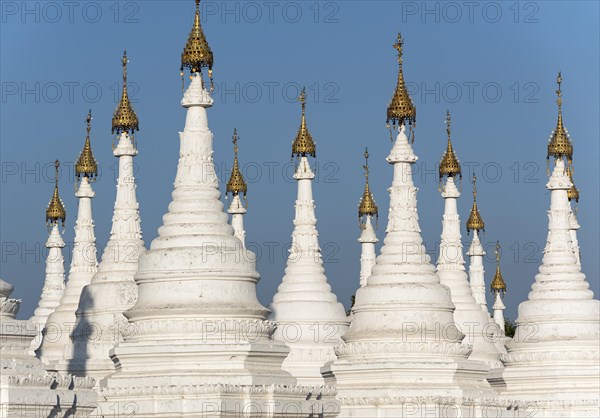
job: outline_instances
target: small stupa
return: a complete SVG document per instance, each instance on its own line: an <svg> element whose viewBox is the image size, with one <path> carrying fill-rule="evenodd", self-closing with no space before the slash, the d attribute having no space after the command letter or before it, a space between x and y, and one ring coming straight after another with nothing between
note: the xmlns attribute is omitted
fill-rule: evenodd
<svg viewBox="0 0 600 418"><path fill-rule="evenodd" d="M358 209L359 225L361 230L361 234L358 240L361 244L360 272L359 281L360 287L366 286L367 278L371 275L372 267L375 265L376 259L375 245L378 241L372 222L374 218L377 226L378 218L378 207L375 201L369 186L369 169L368 160L369 156L368 149L365 149L364 155L365 159L365 164L363 168L365 172L365 189L363 195L360 200Z"/></svg>
<svg viewBox="0 0 600 418"><path fill-rule="evenodd" d="M32 317L30 319L36 330L36 337L31 341L30 350L31 353L35 352L42 342L42 334L47 322L48 318L55 310L59 305L65 289L65 279L64 258L62 250L65 246L59 226L64 230L66 215L64 204L59 194L58 184L60 163L57 159L54 164L55 168L55 185L53 194L46 210L46 223L50 233L45 245L48 250L46 261L45 279L41 294L40 299Z"/></svg>
<svg viewBox="0 0 600 418"><path fill-rule="evenodd" d="M466 229L468 234L472 233L472 240L467 253L470 258L469 269L469 283L476 303L480 305L485 314L489 314L486 298L486 288L485 284L483 258L486 254L480 240L479 233L485 231L485 224L477 205L477 195L476 176L474 175L472 180L473 184L473 204L468 218L466 224Z"/></svg>
<svg viewBox="0 0 600 418"><path fill-rule="evenodd" d="M497 324L501 331L501 335L505 336L505 321L504 314L505 306L502 300L506 294L507 286L503 278L500 267L500 245L497 241L495 250L496 264L496 271L490 285L490 288L494 298L493 311L493 321Z"/></svg>
<svg viewBox="0 0 600 418"><path fill-rule="evenodd" d="M316 225L315 204L313 199L312 184L315 174L311 169L308 157L316 157L316 145L307 127L306 114L306 94L304 88L299 98L302 108L300 128L292 144L292 157L297 159L294 177L298 185L292 241L284 276L270 307L272 312L270 318L276 325L274 339L290 346L290 352L283 364L283 368L297 378L300 384L313 385L320 385L324 383L320 370L323 365L335 358L333 347L341 342L341 337L347 330L348 322L345 310L332 291L325 274Z"/></svg>
<svg viewBox="0 0 600 418"><path fill-rule="evenodd" d="M228 211L231 216L231 224L234 230L234 236L238 238L245 248L245 239L246 233L244 227L243 217L247 211L246 205L242 201L240 194L242 194L245 202L248 188L239 166L238 153L238 139L237 129L234 129L233 139L232 141L234 145L234 162L230 178L226 186L226 193L231 195L231 202Z"/></svg>

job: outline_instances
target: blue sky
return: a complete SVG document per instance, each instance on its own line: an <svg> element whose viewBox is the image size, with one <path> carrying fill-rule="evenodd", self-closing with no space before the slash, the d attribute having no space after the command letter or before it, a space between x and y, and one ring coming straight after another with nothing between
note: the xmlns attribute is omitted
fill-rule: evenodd
<svg viewBox="0 0 600 418"><path fill-rule="evenodd" d="M405 38L405 74L419 116L414 149L420 158L416 168L420 221L428 250L436 260L444 204L438 192L436 166L445 147L445 111L451 110L454 147L467 175L474 169L479 178L479 206L486 223L486 281L494 275L493 243L499 239L503 246L502 270L508 285L507 315L514 320L518 303L525 300L541 260L547 229L546 142L556 122L555 73L563 71L564 118L575 145L575 181L581 192L579 215L583 268L597 297L599 290L599 76L598 2L473 2L400 2L386 1L292 2L203 2L203 28L215 55L215 104L209 114L209 124L215 135L215 162L225 182L232 162L231 133L236 126L240 135L240 160L249 183L249 209L245 219L249 246L259 250L259 298L267 306L282 278L291 234L296 185L291 179L290 148L299 124L300 107L294 100L301 85L306 85L309 96L307 108L309 129L317 142L317 177L314 186L319 233L329 279L340 300L347 305L358 284L359 258L357 204L363 188L362 153L367 145L371 155L371 186L380 207L379 238L384 236L392 171L385 159L391 146L385 124L386 107L395 86L397 66L393 43L399 30ZM145 242L149 247L170 201L178 154L178 131L183 129L185 113L181 106L180 54L192 24L194 4L190 1L61 2L2 2L1 49L1 236L2 250L1 277L15 285L15 296L23 299L20 318L32 314L43 284L46 231L43 214L52 192L54 159L65 162L59 186L69 214L65 240L72 243L77 204L73 190L72 165L84 144L86 112L93 109L92 145L102 172L94 186L97 196L93 203L98 247L102 250L108 238L115 194L116 159L112 156L110 122L120 89L122 50L128 50L130 90L140 122L136 176ZM459 208L464 223L471 205L471 187L465 178ZM463 228L465 246L470 242Z"/></svg>

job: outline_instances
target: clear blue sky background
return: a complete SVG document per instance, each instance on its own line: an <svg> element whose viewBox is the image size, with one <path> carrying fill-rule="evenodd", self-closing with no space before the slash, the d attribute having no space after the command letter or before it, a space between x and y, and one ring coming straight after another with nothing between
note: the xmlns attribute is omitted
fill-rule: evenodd
<svg viewBox="0 0 600 418"><path fill-rule="evenodd" d="M218 87L208 121L215 136L215 161L225 182L232 162L231 133L236 126L240 134L240 158L250 183L246 221L248 246L260 247L258 297L268 306L285 268L285 247L290 243L296 186L290 179L290 146L298 128L300 108L294 101L298 85L308 86L308 123L318 147L318 177L314 186L319 233L329 279L340 300L347 305L358 284L359 258L357 203L363 189L362 152L367 145L371 154L372 188L381 210L379 238L384 236L392 171L385 159L391 146L385 124L385 109L395 87L397 66L393 43L398 30L405 36L405 71L419 115L414 149L420 157L416 177L421 225L428 249L436 260L443 206L437 187L436 165L445 147L445 110L452 110L454 145L461 162L472 164L479 178L479 205L486 222L487 283L494 274L493 243L499 239L503 245L502 271L508 284L507 315L515 319L518 304L525 300L541 260L547 229L546 142L556 122L555 73L563 71L565 121L575 143L575 180L582 193L579 214L583 269L597 296L599 289L599 186L599 2L481 2L469 9L463 2L342 1L336 2L228 2L204 2L204 29L215 56L214 76ZM52 192L52 160L73 164L84 144L86 111L93 109L92 147L103 171L95 185L94 213L98 248L102 250L108 238L115 194L116 161L111 150L110 119L118 98L122 51L126 48L130 57L129 80L141 126L137 164L138 193L146 245L154 238L170 199L178 155L178 131L183 129L185 113L181 106L180 54L192 24L194 4L190 1L82 2L71 7L63 2L2 2L1 46L2 278L16 285L15 296L23 299L20 317L30 316L37 303L44 276L45 208ZM65 240L72 243L77 207L71 168L61 176L60 189L69 214ZM469 183L465 179L459 207L464 223L472 201Z"/></svg>

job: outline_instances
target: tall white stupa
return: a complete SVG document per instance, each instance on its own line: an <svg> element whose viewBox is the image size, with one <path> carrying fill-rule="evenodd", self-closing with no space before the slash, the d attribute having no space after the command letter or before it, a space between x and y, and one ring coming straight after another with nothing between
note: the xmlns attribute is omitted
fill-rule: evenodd
<svg viewBox="0 0 600 418"><path fill-rule="evenodd" d="M453 306L449 287L441 284L424 246L419 227L416 196L417 189L412 181L412 166L417 160L406 132L407 126L412 132L416 117L416 110L407 92L402 71L402 53L403 41L400 34L394 48L398 50L399 70L396 90L388 109L388 121L398 125L398 133L387 161L394 166L393 182L390 190L390 208L387 228L383 246L365 286L358 289L349 331L343 336L344 343L336 347L337 360L324 369L325 382L336 385L342 406L341 417L388 417L436 415L445 417L454 412L480 414L486 399L495 397L486 379L488 367L485 363L468 360L472 347L461 343L463 336L454 325Z"/></svg>
<svg viewBox="0 0 600 418"><path fill-rule="evenodd" d="M455 306L454 317L457 325L465 337L463 343L471 344L473 349L469 359L483 361L493 369L502 367L499 357L499 353L493 341L495 331L494 327L489 326L489 315L481 309L481 305L475 302L464 265L460 218L457 209L457 201L461 194L455 181L462 176L460 163L454 151L451 139L451 118L448 110L446 120L447 146L439 165L440 191L441 195L444 200L444 209L439 256L437 266L437 273L442 284L448 286L451 292L452 301Z"/></svg>
<svg viewBox="0 0 600 418"><path fill-rule="evenodd" d="M472 240L467 253L470 258L469 267L469 283L476 303L479 304L484 312L489 315L489 311L487 306L483 259L486 254L480 240L479 233L485 231L485 224L477 205L477 198L476 177L474 174L473 179L473 204L465 226L469 235L472 231Z"/></svg>
<svg viewBox="0 0 600 418"><path fill-rule="evenodd" d="M323 365L335 358L333 347L341 342L341 337L347 330L348 322L345 310L332 291L325 274L316 225L315 206L312 191L312 182L315 176L310 166L308 156L316 157L316 145L307 127L306 118L306 94L303 88L300 98L302 109L300 128L292 145L292 158L298 158L294 178L299 183L295 205L294 229L292 233L292 241L284 276L270 307L272 311L270 319L276 324L274 339L290 346L290 352L283 364L283 368L297 378L300 384L321 385L323 381L320 370Z"/></svg>
<svg viewBox="0 0 600 418"><path fill-rule="evenodd" d="M375 245L378 241L372 222L373 218L378 219L378 207L370 190L369 183L369 171L368 160L369 156L368 149L365 149L364 158L365 156L365 164L363 167L365 171L365 189L363 195L360 200L358 209L359 223L361 234L358 240L361 244L360 272L359 279L360 288L367 285L367 278L371 275L371 271L376 262L376 258Z"/></svg>
<svg viewBox="0 0 600 418"><path fill-rule="evenodd" d="M96 196L90 184L96 179L98 170L97 163L92 152L90 137L92 115L90 110L86 118L87 132L84 147L75 166L76 177L79 181L75 194L79 201L77 218L75 226L75 233L71 264L65 291L59 305L53 313L49 316L47 324L44 330L42 343L36 354L43 361L47 370L68 371L63 361L61 369L56 362L62 359L71 357L72 349L71 333L75 324L76 318L75 314L83 287L89 284L97 270L97 257L96 242L92 212L92 199Z"/></svg>
<svg viewBox="0 0 600 418"><path fill-rule="evenodd" d="M142 238L141 223L136 193L133 158L137 155L133 133L139 129L139 122L128 98L127 83L127 57L125 52L122 59L123 73L123 87L121 100L113 116L112 123L112 132L118 136L118 141L113 150L114 156L118 158L119 166L111 233L105 248L97 271L90 284L83 288L76 315L77 320L73 335L73 352L71 357L64 360L67 370L78 375L85 375L100 379L113 372L115 368L109 352L114 346L120 343L125 335L134 334L137 330L130 327L122 313L134 304L137 297L137 287L134 281L134 276L138 268L138 259L145 250Z"/></svg>
<svg viewBox="0 0 600 418"><path fill-rule="evenodd" d="M266 320L269 311L258 302L255 288L260 275L255 271L255 255L242 246L227 218L220 196L213 160L213 135L208 126L207 109L213 106L213 100L202 79L202 68L207 68L212 82L213 56L201 27L199 5L197 0L194 24L182 55L182 69L191 68L191 80L181 103L187 110L184 130L179 134L180 152L171 203L150 249L140 257L138 271L135 278L138 288L138 301L125 314L135 331L118 344L111 352L117 371L100 383L102 398L100 409L105 414L117 408L135 407L134 416L152 417L183 416L196 417L205 416L228 417L247 415L277 417L316 414L326 417L335 416L337 411L332 389L314 389L296 385L296 379L280 367L290 350L283 344L271 339L275 324Z"/></svg>
<svg viewBox="0 0 600 418"><path fill-rule="evenodd" d="M568 190L573 186L567 171L573 156L573 146L563 125L561 79L560 72L558 78L558 122L548 144L548 158L554 157L554 168L546 186L550 193L550 203L548 233L543 259L528 299L519 305L516 331L513 340L507 345L508 353L504 358L505 368L503 375L507 388L502 394L504 398L518 401L522 409L527 408L531 411L543 410L546 417L597 417L600 413L600 301L595 299L572 247L569 217L571 210L568 198Z"/></svg>
<svg viewBox="0 0 600 418"><path fill-rule="evenodd" d="M55 164L55 185L53 194L46 210L46 223L50 231L48 239L45 245L48 250L46 261L46 266L44 283L39 301L33 315L30 320L35 328L36 336L31 340L31 344L29 348L29 352L35 352L42 342L42 334L49 316L58 306L64 293L65 285L65 279L64 258L62 250L65 246L59 227L59 223L64 228L66 217L66 211L62 200L59 195L58 183L60 162L56 159Z"/></svg>
<svg viewBox="0 0 600 418"><path fill-rule="evenodd" d="M238 153L238 139L237 129L234 129L233 139L232 141L234 145L234 162L230 178L226 186L226 193L231 195L231 202L228 211L231 216L231 224L234 230L234 236L239 239L245 248L245 233L243 218L247 211L246 207L242 201L241 193L246 201L247 186L239 166Z"/></svg>

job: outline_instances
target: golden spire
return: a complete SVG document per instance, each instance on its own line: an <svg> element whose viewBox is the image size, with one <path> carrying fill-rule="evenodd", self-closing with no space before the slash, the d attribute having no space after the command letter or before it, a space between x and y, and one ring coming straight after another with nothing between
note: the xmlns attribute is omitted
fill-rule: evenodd
<svg viewBox="0 0 600 418"><path fill-rule="evenodd" d="M301 125L292 146L292 158L295 156L305 156L309 155L316 158L316 146L307 128L305 111L306 101L306 92L304 87L298 99L301 103L302 109Z"/></svg>
<svg viewBox="0 0 600 418"><path fill-rule="evenodd" d="M238 139L237 129L234 129L233 139L234 149L234 162L232 171L231 176L226 186L226 192L230 193L234 196L240 194L238 193L243 193L245 198L247 191L247 185L243 177L239 167L238 156Z"/></svg>
<svg viewBox="0 0 600 418"><path fill-rule="evenodd" d="M561 90L562 76L559 71L557 78L558 89L556 89L558 110L558 116L557 125L553 132L547 147L547 160L552 156L556 159L566 158L569 165L571 163L573 156L573 147L567 131L563 125L562 110L562 92Z"/></svg>
<svg viewBox="0 0 600 418"><path fill-rule="evenodd" d="M439 167L439 176L440 180L445 176L451 177L460 176L462 179L461 167L453 149L451 141L451 120L450 113L451 112L447 111L447 116L446 120L447 128L447 133L448 137L447 142L447 148L442 157Z"/></svg>
<svg viewBox="0 0 600 418"><path fill-rule="evenodd" d="M361 221L364 217L369 216L378 218L378 208L369 187L369 170L368 161L369 155L368 150L366 147L364 154L365 160L365 164L363 167L365 171L365 189L363 195L360 200L359 205L358 213L359 217L359 221L362 225Z"/></svg>
<svg viewBox="0 0 600 418"><path fill-rule="evenodd" d="M473 179L473 203L469 217L466 224L467 232L468 233L473 230L478 231L485 231L485 226L484 221L479 212L477 205L476 199L477 195L476 186L476 177L474 174Z"/></svg>
<svg viewBox="0 0 600 418"><path fill-rule="evenodd" d="M86 177L91 180L97 176L97 163L93 155L90 142L91 120L92 120L91 109L88 113L86 120L87 126L87 133L84 147L80 155L75 167L75 172L77 177Z"/></svg>
<svg viewBox="0 0 600 418"><path fill-rule="evenodd" d="M62 200L59 195L58 186L58 172L60 164L58 160L56 160L54 166L55 164L55 186L53 195L47 207L46 212L46 222L48 226L58 225L59 219L62 223L63 228L65 223L66 217L66 213L64 205Z"/></svg>
<svg viewBox="0 0 600 418"><path fill-rule="evenodd" d="M575 200L578 204L579 196L579 191L575 185L574 181L573 180L573 168L571 164L568 168L567 166L567 172L569 176L569 178L572 184L571 188L567 191L567 194L569 201Z"/></svg>
<svg viewBox="0 0 600 418"><path fill-rule="evenodd" d="M501 292L502 294L506 293L506 289L507 287L500 270L500 245L498 240L496 246L495 252L496 260L496 272L494 277L491 283L491 292Z"/></svg>
<svg viewBox="0 0 600 418"><path fill-rule="evenodd" d="M398 51L398 61L399 65L398 78L396 89L387 109L387 118L386 122L389 127L390 121L395 126L396 124L401 125L406 121L410 124L416 121L416 109L407 91L403 75L402 60L404 42L400 33L399 32L396 43L392 46Z"/></svg>
<svg viewBox="0 0 600 418"><path fill-rule="evenodd" d="M212 76L213 58L213 54L204 35L201 23L199 6L200 0L196 0L196 7L194 24L187 41L181 56L181 66L180 70L183 77L183 68L189 68L192 74L195 73L201 73L202 67L207 67L209 78L211 82L211 90L212 92L213 81Z"/></svg>
<svg viewBox="0 0 600 418"><path fill-rule="evenodd" d="M124 51L122 59L123 73L123 80L122 97L114 113L112 120L112 133L116 133L118 135L123 132L127 132L133 135L134 131L139 131L139 122L137 116L134 111L128 97L127 86L127 66L128 60L126 55L126 51Z"/></svg>

